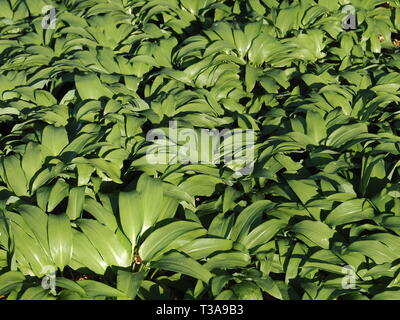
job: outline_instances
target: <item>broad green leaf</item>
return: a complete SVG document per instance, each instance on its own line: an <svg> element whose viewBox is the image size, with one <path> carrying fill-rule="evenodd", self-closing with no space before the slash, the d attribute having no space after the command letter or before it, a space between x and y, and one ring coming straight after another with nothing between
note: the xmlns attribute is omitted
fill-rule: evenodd
<svg viewBox="0 0 400 320"><path fill-rule="evenodd" d="M255 281L256 283L261 289L262 290L266 292L275 298L278 299L282 300L283 299L282 294L279 288L273 279L269 277L262 277L264 278L256 279Z"/></svg>
<svg viewBox="0 0 400 320"><path fill-rule="evenodd" d="M239 215L232 229L231 238L233 241L237 241L239 242L246 236L250 229L252 225L257 219L261 217L263 212L268 210L275 206L274 204L267 200L261 200L253 203L242 211Z"/></svg>
<svg viewBox="0 0 400 320"><path fill-rule="evenodd" d="M61 152L69 143L67 132L65 128L63 127L46 126L43 131L42 138L42 146L46 147L46 150L48 150L50 156L58 156Z"/></svg>
<svg viewBox="0 0 400 320"><path fill-rule="evenodd" d="M4 171L5 177L5 182L11 187L12 191L14 191L17 196L27 196L28 194L27 181L24 173L21 167L21 163L19 159L16 155L13 155L2 158L2 166Z"/></svg>
<svg viewBox="0 0 400 320"><path fill-rule="evenodd" d="M23 283L25 280L25 276L21 273L17 271L10 271L0 275L0 295L5 295L12 291L21 287L22 287Z"/></svg>
<svg viewBox="0 0 400 320"><path fill-rule="evenodd" d="M170 245L171 242L178 240L193 231L205 233L205 231L200 224L195 222L185 221L176 221L168 224L152 232L145 240L139 249L139 254L143 260L147 262L152 260Z"/></svg>
<svg viewBox="0 0 400 320"><path fill-rule="evenodd" d="M220 253L208 259L204 266L206 268L210 271L216 269L229 269L242 268L247 266L250 262L250 255L240 252L235 252L231 251L233 252Z"/></svg>
<svg viewBox="0 0 400 320"><path fill-rule="evenodd" d="M154 268L182 273L203 281L207 284L213 275L203 266L193 259L185 256L182 254L177 252L173 252L163 256L158 260L156 262L152 262L151 265Z"/></svg>
<svg viewBox="0 0 400 320"><path fill-rule="evenodd" d="M329 214L325 220L325 222L329 225L335 226L353 222L368 219L374 218L374 210L366 200L362 199L353 199L355 200L350 200L341 204L337 207Z"/></svg>
<svg viewBox="0 0 400 320"><path fill-rule="evenodd" d="M75 187L70 190L68 200L68 204L66 212L70 220L74 220L80 217L82 213L83 209L83 205L85 200L85 187Z"/></svg>
<svg viewBox="0 0 400 320"><path fill-rule="evenodd" d="M347 252L358 252L370 258L376 262L374 263L380 264L393 261L394 259L398 259L398 256L387 246L379 241L375 240L360 240L351 243L347 248Z"/></svg>
<svg viewBox="0 0 400 320"><path fill-rule="evenodd" d="M52 188L49 195L48 203L47 208L48 212L52 212L59 204L63 199L69 195L69 185L64 180L60 179L59 179Z"/></svg>
<svg viewBox="0 0 400 320"><path fill-rule="evenodd" d="M239 299L240 300L263 300L262 294L260 290L259 286L252 282L248 281L244 281L244 282L239 283L231 287L231 289Z"/></svg>
<svg viewBox="0 0 400 320"><path fill-rule="evenodd" d="M67 289L71 291L73 291L77 293L81 296L85 296L86 295L85 291L82 287L78 285L78 283L69 279L61 277L57 277L56 280L56 286L60 288Z"/></svg>
<svg viewBox="0 0 400 320"><path fill-rule="evenodd" d="M86 267L94 272L98 274L104 274L105 270L107 269L108 265L103 259L99 252L92 244L87 237L82 232L75 231L73 234L73 257L72 265L77 265L78 269L81 266Z"/></svg>
<svg viewBox="0 0 400 320"><path fill-rule="evenodd" d="M232 249L233 244L231 240L214 238L200 238L194 240L180 249L180 250L188 255L194 259L198 260L205 258L214 253L221 251L228 251Z"/></svg>
<svg viewBox="0 0 400 320"><path fill-rule="evenodd" d="M75 82L77 90L82 100L91 99L98 100L103 97L112 97L112 93L99 79L94 73L83 75L75 75Z"/></svg>
<svg viewBox="0 0 400 320"><path fill-rule="evenodd" d="M121 192L119 195L119 210L122 228L124 232L133 245L135 245L137 238L141 231L143 226L143 218L142 208L141 197L139 193L135 191L130 192Z"/></svg>
<svg viewBox="0 0 400 320"><path fill-rule="evenodd" d="M330 243L330 239L334 236L335 231L331 229L325 224L321 222L317 221L304 220L296 224L291 227L291 231L297 234L304 236L316 245L321 247L328 250Z"/></svg>
<svg viewBox="0 0 400 320"><path fill-rule="evenodd" d="M83 280L79 282L79 284L85 291L87 296L94 298L99 297L122 297L122 298L126 297L126 294L101 282L96 281L92 280Z"/></svg>
<svg viewBox="0 0 400 320"><path fill-rule="evenodd" d="M215 191L216 185L222 183L222 180L218 178L206 175L195 175L190 177L180 184L180 188L186 191L189 195L196 196L211 196Z"/></svg>
<svg viewBox="0 0 400 320"><path fill-rule="evenodd" d="M161 181L157 179L154 179L144 174L140 178L138 182L137 187L140 193L141 207L141 211L143 224L142 233L154 225L158 218L160 214L161 206L163 199L163 186Z"/></svg>
<svg viewBox="0 0 400 320"><path fill-rule="evenodd" d="M115 266L128 267L131 263L131 248L127 248L124 244L120 242L115 233L105 226L94 220L85 219L81 219L77 221L77 223L93 245L99 252L104 260L110 266L114 265Z"/></svg>
<svg viewBox="0 0 400 320"><path fill-rule="evenodd" d="M276 219L272 219L261 224L254 229L241 241L246 248L251 249L257 246L263 245L272 239L280 230L286 226L286 223Z"/></svg>
<svg viewBox="0 0 400 320"><path fill-rule="evenodd" d="M83 205L83 209L88 212L99 222L107 226L110 230L114 232L117 228L117 222L115 217L114 214L102 206L101 204L94 200L90 198L86 198L84 201Z"/></svg>
<svg viewBox="0 0 400 320"><path fill-rule="evenodd" d="M145 272L143 271L134 273L126 271L120 270L119 269L117 276L117 289L125 293L128 298L129 296L129 299L135 299L135 298L140 287L145 277Z"/></svg>
<svg viewBox="0 0 400 320"><path fill-rule="evenodd" d="M57 215L51 214L48 218L48 234L49 244L51 256L57 267L59 267L62 271L71 259L73 250L73 239L72 230L69 219L65 214L61 214Z"/></svg>
<svg viewBox="0 0 400 320"><path fill-rule="evenodd" d="M32 287L27 289L20 298L20 300L54 300L57 298L56 297L49 295L49 291L44 289L40 286L36 287Z"/></svg>
<svg viewBox="0 0 400 320"><path fill-rule="evenodd" d="M34 206L28 205L22 205L18 207L18 211L21 215L26 223L33 232L38 240L41 246L46 252L46 253L50 254L49 240L48 235L48 215L40 209Z"/></svg>

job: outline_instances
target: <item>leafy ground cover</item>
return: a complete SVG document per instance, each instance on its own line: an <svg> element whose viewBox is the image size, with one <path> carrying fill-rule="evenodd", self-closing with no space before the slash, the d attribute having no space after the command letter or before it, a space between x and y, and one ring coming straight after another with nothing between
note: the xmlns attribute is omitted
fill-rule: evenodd
<svg viewBox="0 0 400 320"><path fill-rule="evenodd" d="M356 30L344 30L342 8L350 1L200 0L1 0L0 13L0 297L8 299L400 299L400 109L400 1L356 0L351 2L357 16ZM150 163L146 156L152 144L146 137L152 129L165 129L173 119L179 129L253 130L256 136L251 174L240 174L232 163ZM49 16L46 4L53 6L57 16Z"/></svg>

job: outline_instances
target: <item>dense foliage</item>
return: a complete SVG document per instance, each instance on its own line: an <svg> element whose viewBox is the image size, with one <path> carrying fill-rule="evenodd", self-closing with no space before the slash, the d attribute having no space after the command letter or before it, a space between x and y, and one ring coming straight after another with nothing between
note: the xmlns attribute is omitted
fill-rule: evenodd
<svg viewBox="0 0 400 320"><path fill-rule="evenodd" d="M358 22L355 30L343 30L343 8L350 0L62 0L0 0L0 295L4 299L400 299L400 54L400 1L352 0ZM178 129L252 129L256 134L254 169L250 175L239 174L236 162L151 164L145 156L152 144L145 137L151 129L168 127L171 120L176 121ZM43 28L44 7L51 4L56 10L55 28Z"/></svg>

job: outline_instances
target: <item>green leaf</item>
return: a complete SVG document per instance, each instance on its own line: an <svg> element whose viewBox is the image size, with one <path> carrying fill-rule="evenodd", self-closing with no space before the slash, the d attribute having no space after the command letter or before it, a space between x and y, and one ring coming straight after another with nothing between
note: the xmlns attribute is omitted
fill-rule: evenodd
<svg viewBox="0 0 400 320"><path fill-rule="evenodd" d="M213 275L204 267L196 261L177 252L173 252L163 256L158 260L156 262L152 262L151 265L154 268L176 272L185 274L197 279L201 280L207 284Z"/></svg>
<svg viewBox="0 0 400 320"><path fill-rule="evenodd" d="M27 181L24 173L21 167L21 163L17 156L12 155L2 158L2 165L5 175L5 180L17 196L27 196L28 194Z"/></svg>
<svg viewBox="0 0 400 320"><path fill-rule="evenodd" d="M40 287L34 287L28 288L20 298L20 300L35 300L33 301L42 300L53 300L57 299L53 296L49 295L49 291L44 289L43 288L39 286Z"/></svg>
<svg viewBox="0 0 400 320"><path fill-rule="evenodd" d="M392 288L389 290L387 290L377 294L373 296L372 300L400 300L400 288Z"/></svg>
<svg viewBox="0 0 400 320"><path fill-rule="evenodd" d="M85 187L75 187L70 190L68 200L68 204L67 208L66 213L70 219L71 220L75 220L81 216L83 210L83 206L85 199Z"/></svg>
<svg viewBox="0 0 400 320"><path fill-rule="evenodd" d="M13 290L17 290L22 287L24 280L25 282L25 277L22 273L15 271L10 271L0 275L0 295L5 295L9 293Z"/></svg>
<svg viewBox="0 0 400 320"><path fill-rule="evenodd" d="M69 143L68 137L66 129L62 127L46 126L43 131L42 138L42 146L46 147L46 148L51 156L58 156L61 152Z"/></svg>
<svg viewBox="0 0 400 320"><path fill-rule="evenodd" d="M335 226L349 223L367 219L372 219L374 216L374 209L370 206L369 202L363 199L355 199L351 200L345 202L341 204L333 210L331 212L327 217L325 221L328 225Z"/></svg>
<svg viewBox="0 0 400 320"><path fill-rule="evenodd" d="M97 249L103 258L107 263L107 265L112 266L112 265L116 266L127 267L131 264L131 248L126 247L123 243L120 242L116 235L110 229L105 226L94 220L85 219L77 220L77 224L82 230L96 249Z"/></svg>
<svg viewBox="0 0 400 320"><path fill-rule="evenodd" d="M190 177L180 184L180 188L186 191L189 195L196 196L204 196L208 197L212 195L215 191L216 185L222 183L221 179L212 176L206 175L195 175Z"/></svg>
<svg viewBox="0 0 400 320"><path fill-rule="evenodd" d="M326 225L319 221L315 221L305 220L296 224L291 227L291 231L297 234L297 235L301 235L309 239L312 243L325 249L329 249L330 239L334 236L335 231L331 229Z"/></svg>
<svg viewBox="0 0 400 320"><path fill-rule="evenodd" d="M190 233L194 231L198 238L202 234L204 235L205 231L201 225L196 222L184 221L176 221L168 224L154 231L148 236L140 247L139 254L144 261L150 261L154 259L162 253L169 246L172 241L176 241L183 238L187 235L189 235L188 240L193 240Z"/></svg>
<svg viewBox="0 0 400 320"><path fill-rule="evenodd" d="M307 112L306 122L307 126L307 135L313 139L315 145L319 145L319 144L322 140L326 138L327 134L327 132L325 122L323 118L320 113L316 112L310 112L312 111Z"/></svg>
<svg viewBox="0 0 400 320"><path fill-rule="evenodd" d="M264 222L253 230L242 240L242 244L246 246L246 248L251 249L257 246L263 245L272 239L280 230L286 226L286 223L276 219L275 219Z"/></svg>
<svg viewBox="0 0 400 320"><path fill-rule="evenodd" d="M351 243L347 248L347 252L358 252L370 258L376 262L374 263L380 264L393 261L393 260L398 259L398 255L394 252L387 246L379 241L373 240L362 240L356 241Z"/></svg>
<svg viewBox="0 0 400 320"><path fill-rule="evenodd" d="M94 298L99 297L117 297L126 298L126 294L122 292L103 283L97 281L91 280L81 280L83 281L79 281L79 285L85 290L87 296Z"/></svg>
<svg viewBox="0 0 400 320"><path fill-rule="evenodd" d="M341 126L328 136L326 141L326 145L338 148L342 146L346 143L354 141L358 141L355 139L363 138L368 132L367 126L363 123L359 123L357 124L347 125Z"/></svg>
<svg viewBox="0 0 400 320"><path fill-rule="evenodd" d="M135 299L135 298L142 283L146 275L144 271L134 273L121 270L119 270L117 276L117 289L125 293L128 298L131 299Z"/></svg>
<svg viewBox="0 0 400 320"><path fill-rule="evenodd" d="M75 75L75 82L77 90L82 100L91 99L98 100L103 97L107 97L111 98L113 94L106 86L101 83L99 79L94 73L83 75Z"/></svg>
<svg viewBox="0 0 400 320"><path fill-rule="evenodd" d="M224 290L214 299L217 300L238 300L238 298L232 290Z"/></svg>
<svg viewBox="0 0 400 320"><path fill-rule="evenodd" d="M52 188L49 196L47 208L48 212L52 212L58 205L63 199L69 195L69 185L63 180L59 179Z"/></svg>
<svg viewBox="0 0 400 320"><path fill-rule="evenodd" d="M253 203L242 211L239 215L236 222L232 228L231 239L239 242L246 236L250 229L252 225L257 219L261 217L262 213L274 207L274 204L267 200L261 200Z"/></svg>
<svg viewBox="0 0 400 320"><path fill-rule="evenodd" d="M251 92L254 88L255 85L258 78L257 69L249 65L246 65L246 79L245 77L246 90L247 92Z"/></svg>
<svg viewBox="0 0 400 320"><path fill-rule="evenodd" d="M85 296L86 294L85 290L80 286L79 287L78 283L66 278L61 277L57 277L55 282L57 287L67 289L74 292L78 293L81 296Z"/></svg>
<svg viewBox="0 0 400 320"><path fill-rule="evenodd" d="M18 211L21 215L26 223L33 232L38 240L41 246L46 252L46 253L50 254L50 249L48 239L48 216L45 212L38 208L34 206L28 205L22 205L18 207Z"/></svg>
<svg viewBox="0 0 400 320"><path fill-rule="evenodd" d="M88 212L99 222L103 224L108 227L111 231L115 231L117 229L118 225L117 226L117 221L113 213L108 210L99 203L96 201L90 198L86 198L83 205L83 209Z"/></svg>
<svg viewBox="0 0 400 320"><path fill-rule="evenodd" d="M194 259L198 260L205 258L214 253L221 251L228 251L232 249L233 244L231 240L214 238L200 238L194 240L183 247L180 250L188 255Z"/></svg>
<svg viewBox="0 0 400 320"><path fill-rule="evenodd" d="M119 210L121 223L123 231L131 242L133 246L136 244L136 240L142 229L143 223L143 218L141 203L141 197L139 193L135 191L129 192L121 192L119 195Z"/></svg>
<svg viewBox="0 0 400 320"><path fill-rule="evenodd" d="M240 252L235 252L231 251L233 252L220 253L208 259L204 266L206 268L211 271L215 269L228 269L243 268L247 266L250 262L250 255Z"/></svg>
<svg viewBox="0 0 400 320"><path fill-rule="evenodd" d="M279 288L273 279L269 277L262 277L264 278L256 279L255 281L256 283L261 289L269 294L275 298L278 299L282 300L283 299L282 294Z"/></svg>
<svg viewBox="0 0 400 320"><path fill-rule="evenodd" d="M94 272L98 274L104 274L108 266L108 265L103 259L99 252L92 244L87 237L82 232L74 231L73 234L73 260L71 264L74 269L78 269L80 267L86 267Z"/></svg>
<svg viewBox="0 0 400 320"><path fill-rule="evenodd" d="M263 300L262 294L259 287L254 283L249 281L245 281L240 283L239 283L231 287L231 289L239 299L240 300Z"/></svg>
<svg viewBox="0 0 400 320"><path fill-rule="evenodd" d="M157 179L153 179L145 174L143 174L140 178L137 185L137 189L139 190L141 199L142 218L143 224L142 233L151 227L157 222L160 212L163 199L163 186L161 181Z"/></svg>
<svg viewBox="0 0 400 320"><path fill-rule="evenodd" d="M63 270L65 266L67 266L71 260L73 248L73 242L72 229L68 217L64 214L57 215L49 215L48 220L48 232L49 244L51 256L56 266Z"/></svg>

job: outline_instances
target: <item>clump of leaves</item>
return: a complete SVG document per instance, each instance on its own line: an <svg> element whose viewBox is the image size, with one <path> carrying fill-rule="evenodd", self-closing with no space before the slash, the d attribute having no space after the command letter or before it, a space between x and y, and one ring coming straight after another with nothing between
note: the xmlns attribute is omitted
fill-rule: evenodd
<svg viewBox="0 0 400 320"><path fill-rule="evenodd" d="M56 2L44 0L2 0L0 10L0 299L400 299L400 202L399 139L400 65L399 45L400 7L399 1L362 0L352 1L357 17L357 29L344 31L342 9L346 1L324 0L271 1L189 0L66 0ZM173 119L180 129L253 129L257 134L254 170L250 175L237 175L228 164L150 164L145 157L149 144L145 135L153 128L165 128ZM44 6L51 5L57 10L55 28L43 28Z"/></svg>

